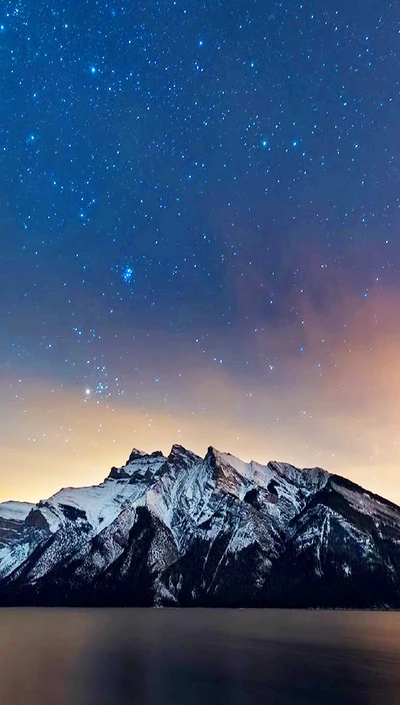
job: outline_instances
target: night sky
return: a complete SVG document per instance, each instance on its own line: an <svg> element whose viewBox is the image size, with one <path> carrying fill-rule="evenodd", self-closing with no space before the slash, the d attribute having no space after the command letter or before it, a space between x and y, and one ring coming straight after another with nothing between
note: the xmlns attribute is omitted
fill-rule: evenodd
<svg viewBox="0 0 400 705"><path fill-rule="evenodd" d="M97 0L5 0L0 8L0 233L0 451L0 499L40 499L64 486L99 483L113 464L122 464L133 446L150 451L180 443L202 454L210 444L249 460L284 460L302 466L322 465L400 503L400 277L400 2L385 0L320 0L313 2L254 0Z"/></svg>

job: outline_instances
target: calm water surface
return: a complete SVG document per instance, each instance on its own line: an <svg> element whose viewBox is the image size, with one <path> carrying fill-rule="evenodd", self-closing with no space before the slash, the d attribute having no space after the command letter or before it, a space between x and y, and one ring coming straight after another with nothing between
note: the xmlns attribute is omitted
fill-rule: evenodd
<svg viewBox="0 0 400 705"><path fill-rule="evenodd" d="M201 705L224 703L231 705L328 705L333 704L400 705L400 613L353 613L278 611L144 610L0 610L0 705Z"/></svg>

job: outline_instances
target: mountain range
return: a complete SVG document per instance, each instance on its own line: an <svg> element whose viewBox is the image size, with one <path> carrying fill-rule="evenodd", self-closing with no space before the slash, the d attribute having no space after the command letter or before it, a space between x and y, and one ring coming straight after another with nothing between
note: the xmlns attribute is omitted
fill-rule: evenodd
<svg viewBox="0 0 400 705"><path fill-rule="evenodd" d="M265 466L253 461L249 463L210 447L204 459L176 444L166 458L159 450L150 454L134 449L123 467L113 467L104 482L94 487L67 488L36 504L13 502L0 503L0 605L99 606L259 607L400 609L400 507L343 478L318 468L300 469L286 463L272 462Z"/></svg>

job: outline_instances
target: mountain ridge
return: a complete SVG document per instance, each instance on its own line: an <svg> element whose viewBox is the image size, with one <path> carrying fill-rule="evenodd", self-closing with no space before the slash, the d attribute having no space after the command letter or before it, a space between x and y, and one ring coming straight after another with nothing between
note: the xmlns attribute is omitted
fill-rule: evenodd
<svg viewBox="0 0 400 705"><path fill-rule="evenodd" d="M179 606L400 608L400 507L346 479L317 467L301 469L274 460L265 465L252 461L247 463L210 445L204 458L175 443L167 457L160 450L149 453L134 448L124 466L112 468L101 484L82 488L65 488L36 504L12 502L0 503L0 605Z"/></svg>

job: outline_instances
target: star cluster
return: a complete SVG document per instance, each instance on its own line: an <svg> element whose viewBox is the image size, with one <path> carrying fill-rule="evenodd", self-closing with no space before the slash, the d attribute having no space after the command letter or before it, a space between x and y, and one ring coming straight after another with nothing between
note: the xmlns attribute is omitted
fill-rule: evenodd
<svg viewBox="0 0 400 705"><path fill-rule="evenodd" d="M30 468L1 488L1 497L35 498L69 481L79 484L97 479L92 468L104 474L101 458L114 463L132 445L167 446L178 440L200 451L211 442L246 457L257 452L262 461L278 455L297 464L321 464L396 498L396 469L399 459L397 401L398 362L391 352L400 341L397 333L400 255L399 126L400 6L395 2L377 0L331 1L203 0L73 1L5 0L0 9L1 104L0 108L1 204L0 290L1 410L7 418L0 435L4 456L11 463L27 451ZM68 463L54 476L54 457L68 443Z"/></svg>

